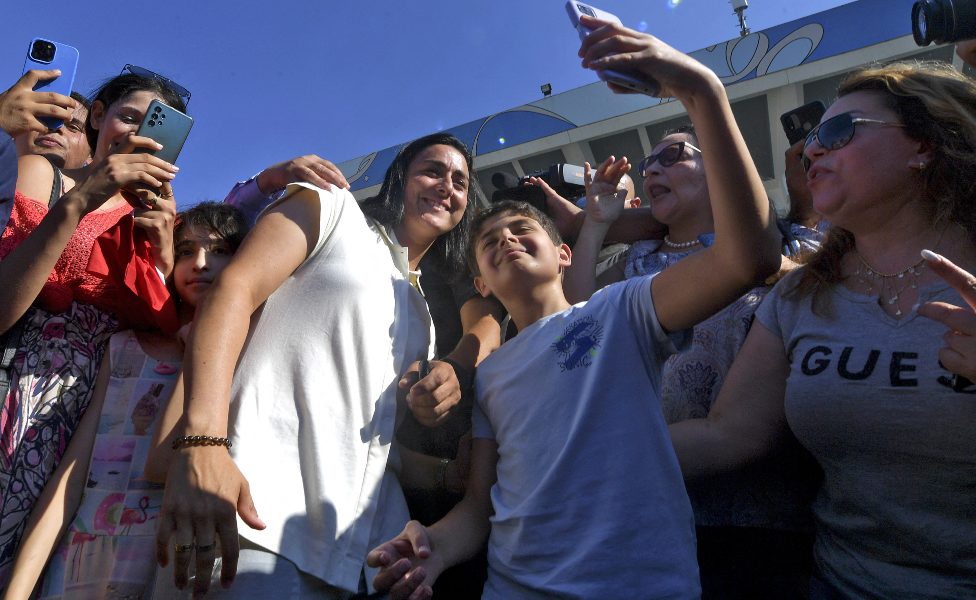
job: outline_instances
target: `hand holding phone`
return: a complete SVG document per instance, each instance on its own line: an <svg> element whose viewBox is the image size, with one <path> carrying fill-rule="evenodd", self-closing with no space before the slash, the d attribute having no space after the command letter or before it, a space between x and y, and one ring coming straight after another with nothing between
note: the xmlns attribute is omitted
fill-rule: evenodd
<svg viewBox="0 0 976 600"><path fill-rule="evenodd" d="M10 89L0 94L0 127L12 137L17 137L31 131L47 132L49 128L47 123L40 120L54 119L60 123L69 119L77 103L70 97L51 92L36 92L31 88L43 77L56 77L59 71L40 71L32 70L27 72Z"/></svg>
<svg viewBox="0 0 976 600"><path fill-rule="evenodd" d="M794 109L783 114L780 118L785 133L791 146L806 138L812 129L818 125L826 110L825 104L821 100L816 100Z"/></svg>
<svg viewBox="0 0 976 600"><path fill-rule="evenodd" d="M660 92L660 85L654 80L645 76L637 76L613 70L605 69L597 72L599 79L655 98ZM593 31L580 23L580 17L584 15L612 23L622 25L620 19L614 15L575 0L569 0L565 6L570 19L578 32L581 43Z"/></svg>
<svg viewBox="0 0 976 600"><path fill-rule="evenodd" d="M30 43L23 74L31 70L39 70L44 71L61 70L61 77L39 80L33 87L34 91L54 92L69 97L71 92L79 58L78 50L70 46L39 38L34 38ZM49 129L57 129L63 126L64 120L53 117L38 117Z"/></svg>
<svg viewBox="0 0 976 600"><path fill-rule="evenodd" d="M151 102L136 135L148 138L162 145L162 149L156 150L145 148L136 148L133 152L144 152L155 156L169 163L174 164L185 142L193 123L193 119L181 112L156 99ZM134 187L150 190L159 196L159 188L140 184Z"/></svg>

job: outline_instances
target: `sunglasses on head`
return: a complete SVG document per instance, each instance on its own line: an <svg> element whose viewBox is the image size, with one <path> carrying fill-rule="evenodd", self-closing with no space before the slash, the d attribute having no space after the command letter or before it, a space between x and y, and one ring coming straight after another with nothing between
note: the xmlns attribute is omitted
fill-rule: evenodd
<svg viewBox="0 0 976 600"><path fill-rule="evenodd" d="M682 141L669 144L656 154L649 155L640 162L638 166L638 171L641 177L646 177L649 170L655 161L659 162L662 167L669 167L681 160L685 146L701 153L700 149L689 143Z"/></svg>
<svg viewBox="0 0 976 600"><path fill-rule="evenodd" d="M842 148L848 144L854 136L857 123L869 123L893 126L902 128L906 125L862 118L853 118L850 114L844 113L831 118L812 129L806 138L804 145L804 152L801 156L801 161L805 172L809 170L811 163L805 152L806 148L815 140L826 150L836 150Z"/></svg>
<svg viewBox="0 0 976 600"><path fill-rule="evenodd" d="M123 69L122 73L128 72L137 76L147 79L154 79L159 81L174 92L179 96L184 99L184 105L188 104L191 95L189 91L185 88L172 80L150 70L130 64L126 64Z"/></svg>

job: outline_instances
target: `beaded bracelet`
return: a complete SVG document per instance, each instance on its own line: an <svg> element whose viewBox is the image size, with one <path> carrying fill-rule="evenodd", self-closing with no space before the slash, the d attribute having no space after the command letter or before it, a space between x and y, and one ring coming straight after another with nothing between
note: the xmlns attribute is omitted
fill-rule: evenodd
<svg viewBox="0 0 976 600"><path fill-rule="evenodd" d="M228 449L232 447L232 442L227 438L208 436L188 436L175 439L172 444L173 451L184 445L198 445L211 446L222 445L227 447Z"/></svg>

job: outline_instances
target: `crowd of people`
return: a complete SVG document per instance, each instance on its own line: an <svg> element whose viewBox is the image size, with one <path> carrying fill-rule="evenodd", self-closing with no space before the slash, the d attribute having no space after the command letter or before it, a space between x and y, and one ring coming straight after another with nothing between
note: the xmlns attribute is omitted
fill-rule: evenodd
<svg viewBox="0 0 976 600"><path fill-rule="evenodd" d="M586 199L564 199L540 179L548 210L512 200L479 206L472 154L458 138L441 132L412 141L398 152L377 195L357 202L336 165L311 154L276 164L230 190L227 198L177 212L173 186L179 169L151 154L162 146L135 133L154 99L185 112L187 90L143 68L127 69L87 97L32 91L59 72L30 71L0 97L0 569L2 598L393 598L926 599L976 598L976 435L976 186L976 83L944 63L871 65L847 77L819 125L785 155L792 209L778 221L716 73L651 36L583 16L591 30L579 50L585 68L625 70L655 81L686 108L691 124L668 133L638 165L648 206L635 198L628 157L585 166ZM38 118L64 121L52 130Z"/></svg>

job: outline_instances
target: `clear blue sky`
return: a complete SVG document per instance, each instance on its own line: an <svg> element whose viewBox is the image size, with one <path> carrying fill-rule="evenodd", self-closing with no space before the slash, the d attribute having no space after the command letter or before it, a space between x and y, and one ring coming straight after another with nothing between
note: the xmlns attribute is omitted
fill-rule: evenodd
<svg viewBox="0 0 976 600"><path fill-rule="evenodd" d="M434 0L415 2L364 0L358 2L182 0L138 3L109 0L86 2L51 0L43 3L5 1L2 12L6 33L0 37L0 72L7 88L21 75L29 41L38 36L77 47L81 56L74 89L86 94L129 62L154 70L182 84L193 93L188 112L196 121L178 162L182 170L173 185L181 207L206 199L221 200L236 181L245 179L272 163L312 152L337 163L536 100L544 83L551 83L555 94L594 82L595 75L579 67L578 38L565 13L563 0ZM737 21L728 0L603 0L590 3L619 17L626 26L640 28L687 53L739 36ZM752 0L746 14L750 28L756 31L845 4L849 0Z"/></svg>

